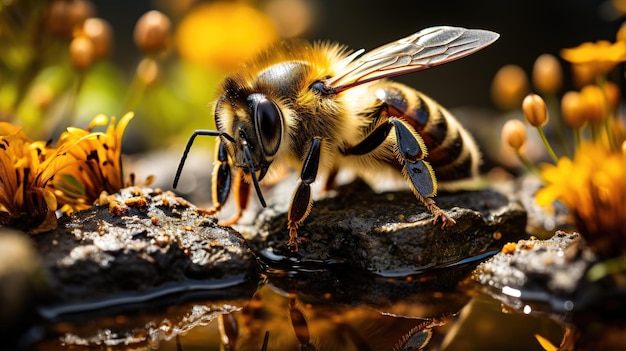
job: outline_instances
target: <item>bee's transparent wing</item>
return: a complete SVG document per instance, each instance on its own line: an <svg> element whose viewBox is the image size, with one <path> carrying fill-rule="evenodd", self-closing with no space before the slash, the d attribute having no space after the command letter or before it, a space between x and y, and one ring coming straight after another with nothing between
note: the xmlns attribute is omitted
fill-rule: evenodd
<svg viewBox="0 0 626 351"><path fill-rule="evenodd" d="M339 92L353 86L378 79L400 75L425 69L467 56L489 45L499 38L499 34L490 31L446 26L437 26L422 30L410 36L377 48L357 58L350 57L351 61L344 66L338 73L324 82L325 87L334 92Z"/></svg>

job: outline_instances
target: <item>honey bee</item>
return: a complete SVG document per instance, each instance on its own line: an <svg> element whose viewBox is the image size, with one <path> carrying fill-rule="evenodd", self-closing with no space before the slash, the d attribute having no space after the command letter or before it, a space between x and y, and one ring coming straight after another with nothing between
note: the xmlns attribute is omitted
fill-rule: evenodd
<svg viewBox="0 0 626 351"><path fill-rule="evenodd" d="M213 208L207 211L214 214L221 210L233 186L237 213L225 225L235 224L246 208L252 183L262 206L266 206L259 183L269 172L285 165L301 172L299 182L293 194L288 212L289 248L298 251L297 227L307 218L312 206L311 185L320 175L332 180L340 168L347 167L363 178L371 179L382 169L393 169L395 174L402 175L414 194L434 216L433 225L442 220L442 228L456 223L436 205L437 179L446 182L477 176L480 159L478 148L470 135L449 112L427 96L405 85L384 79L422 70L467 56L493 43L500 35L490 31L437 25L365 53L363 49L353 52L339 44L324 42L286 41L269 48L223 81L218 93L214 114L217 130L197 130L190 136L172 185L176 188L187 154L197 136L217 136L216 159L212 176L212 192Z"/></svg>

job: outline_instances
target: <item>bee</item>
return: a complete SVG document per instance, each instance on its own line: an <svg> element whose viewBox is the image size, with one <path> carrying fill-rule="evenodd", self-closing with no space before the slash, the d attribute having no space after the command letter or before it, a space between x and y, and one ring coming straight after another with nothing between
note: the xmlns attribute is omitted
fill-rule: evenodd
<svg viewBox="0 0 626 351"><path fill-rule="evenodd" d="M422 93L388 78L426 69L467 56L493 43L500 36L492 31L445 26L428 28L365 53L363 49L353 52L340 44L326 42L284 41L266 50L224 80L218 92L214 114L217 130L196 130L189 138L174 179L175 189L188 153L197 136L215 136L217 145L212 180L213 215L220 211L234 187L236 214L225 225L235 224L246 208L252 184L262 206L266 206L259 183L268 173L286 166L300 171L300 178L292 196L288 213L289 249L298 251L297 227L307 218L312 206L311 184L321 177L327 176L330 182L341 168L346 167L365 179L372 179L384 169L393 169L392 174L401 175L416 196L434 216L433 225L441 220L443 228L456 222L435 204L438 178L442 183L477 176L480 159L478 148L471 136L447 110Z"/></svg>

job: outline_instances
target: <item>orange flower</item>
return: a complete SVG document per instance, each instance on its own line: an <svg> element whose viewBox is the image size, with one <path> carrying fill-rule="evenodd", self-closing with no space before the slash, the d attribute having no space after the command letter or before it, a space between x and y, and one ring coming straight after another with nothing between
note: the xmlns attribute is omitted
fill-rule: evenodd
<svg viewBox="0 0 626 351"><path fill-rule="evenodd" d="M626 45L622 42L613 43L601 40L594 43L588 42L582 44L574 48L564 49L560 53L562 58L568 61L574 65L574 73L579 72L585 72L585 74L594 79L599 76L607 73L620 63L626 61ZM579 77L579 84L584 84L590 82L585 82L588 78Z"/></svg>
<svg viewBox="0 0 626 351"><path fill-rule="evenodd" d="M88 129L70 128L60 136L59 146L73 145L67 153L79 161L76 167L70 167L63 170L48 185L48 189L54 192L61 207L62 212L69 213L89 208L102 192L115 193L124 187L121 159L121 152L122 138L125 128L133 117L133 113L128 113L122 117L117 125L115 117L111 117L111 121L105 133L95 133L91 131L96 127L108 124L108 118L103 115L95 116Z"/></svg>
<svg viewBox="0 0 626 351"><path fill-rule="evenodd" d="M55 196L50 190L46 189L46 185L58 170L65 168L75 163L75 159L66 153L68 148L52 149L43 141L31 142L19 128L8 123L0 123L0 180L4 186L0 188L0 225L10 225L35 233L55 228L57 203Z"/></svg>
<svg viewBox="0 0 626 351"><path fill-rule="evenodd" d="M218 2L202 3L192 9L181 22L177 29L176 40L178 50L182 58L190 62L206 65L211 65L223 70L228 71L238 66L244 60L249 58L260 49L264 48L278 39L278 35L272 21L266 14L243 2L216 1Z"/></svg>
<svg viewBox="0 0 626 351"><path fill-rule="evenodd" d="M115 192L122 188L121 143L124 130L133 115L129 113L123 117L116 126L114 117L104 133L90 132L95 126L106 124L109 120L104 116L97 116L88 130L69 128L61 136L55 148L42 141L30 141L20 128L7 123L0 123L0 181L3 185L0 189L0 225L14 226L34 234L56 228L56 211L59 205L65 213L88 208L97 199L102 191Z"/></svg>
<svg viewBox="0 0 626 351"><path fill-rule="evenodd" d="M580 231L590 243L595 244L601 255L609 251L609 255L615 254L610 250L616 250L620 246L615 244L623 241L626 237L626 157L622 151L612 151L603 143L586 143L576 150L573 160L562 157L556 165L543 165L541 175L546 186L537 192L536 201L543 206L547 206L557 200L563 202L572 214Z"/></svg>

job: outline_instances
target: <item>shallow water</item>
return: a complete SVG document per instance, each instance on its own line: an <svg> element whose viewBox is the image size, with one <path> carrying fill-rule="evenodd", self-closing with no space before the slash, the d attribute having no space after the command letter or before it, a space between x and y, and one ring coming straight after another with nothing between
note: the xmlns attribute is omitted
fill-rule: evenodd
<svg viewBox="0 0 626 351"><path fill-rule="evenodd" d="M499 302L474 292L463 284L479 260L485 259L483 255L445 267L438 267L405 276L386 277L356 271L338 264L329 268L302 266L286 270L280 258L260 260L260 268L264 273L260 280L222 289L181 291L138 304L121 304L97 310L58 315L55 320L40 324L31 331L31 338L38 340L31 345L33 350L309 350L386 350L417 349L422 346L427 350L483 350L487 349L542 350L534 335L539 334L558 346L565 328L553 316L504 312Z"/></svg>

